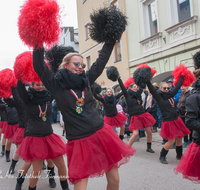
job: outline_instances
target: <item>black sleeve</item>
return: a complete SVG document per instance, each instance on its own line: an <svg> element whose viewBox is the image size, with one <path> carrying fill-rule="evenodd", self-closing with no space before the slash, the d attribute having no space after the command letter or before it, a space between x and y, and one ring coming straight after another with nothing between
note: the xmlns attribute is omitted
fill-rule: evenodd
<svg viewBox="0 0 200 190"><path fill-rule="evenodd" d="M109 59L113 49L115 43L111 44L104 43L103 48L102 48L98 58L97 58L96 62L94 62L89 70L89 71L86 72L87 77L89 78L90 84L91 86L95 81L102 73Z"/></svg>
<svg viewBox="0 0 200 190"><path fill-rule="evenodd" d="M6 113L6 109L5 106L6 108L5 104L0 104L0 107L1 111L5 111Z"/></svg>
<svg viewBox="0 0 200 190"><path fill-rule="evenodd" d="M4 100L7 104L9 107L16 107L14 100L10 98L6 98L8 99L4 99Z"/></svg>
<svg viewBox="0 0 200 190"><path fill-rule="evenodd" d="M38 75L41 80L46 88L53 94L56 90L56 82L53 74L49 69L45 62L44 61L44 49L34 49L33 54L33 66L35 71Z"/></svg>
<svg viewBox="0 0 200 190"><path fill-rule="evenodd" d="M17 90L20 97L24 103L27 103L30 99L27 91L25 87L25 84L18 80L17 86Z"/></svg>
<svg viewBox="0 0 200 190"><path fill-rule="evenodd" d="M123 91L119 93L114 97L117 99L118 99L123 95Z"/></svg>
<svg viewBox="0 0 200 190"><path fill-rule="evenodd" d="M96 99L102 102L104 102L104 98L103 98L99 96L94 92L93 94L95 98Z"/></svg>
<svg viewBox="0 0 200 190"><path fill-rule="evenodd" d="M128 94L127 90L124 85L120 77L118 78L118 82L123 93L126 99L128 98Z"/></svg>
<svg viewBox="0 0 200 190"><path fill-rule="evenodd" d="M160 96L157 92L155 88L153 86L149 80L147 83L147 85L149 90L152 95L156 101L159 101Z"/></svg>
<svg viewBox="0 0 200 190"><path fill-rule="evenodd" d="M184 77L186 76L181 76L177 83L175 87L171 90L172 96L175 96L178 92L178 91L180 88L184 80Z"/></svg>
<svg viewBox="0 0 200 190"><path fill-rule="evenodd" d="M188 128L192 130L199 131L200 133L200 123L199 118L200 100L199 96L191 96L193 95L189 96L186 100L186 114L185 123Z"/></svg>

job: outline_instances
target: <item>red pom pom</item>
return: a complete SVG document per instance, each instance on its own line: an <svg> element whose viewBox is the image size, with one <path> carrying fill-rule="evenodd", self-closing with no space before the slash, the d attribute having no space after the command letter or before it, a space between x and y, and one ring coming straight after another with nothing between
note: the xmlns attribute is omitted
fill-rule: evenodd
<svg viewBox="0 0 200 190"><path fill-rule="evenodd" d="M0 95L2 92L2 97L7 98L11 96L12 95L11 88L12 86L16 87L17 83L17 79L15 77L14 72L10 69L2 69L4 70L0 71L0 88L1 90Z"/></svg>
<svg viewBox="0 0 200 190"><path fill-rule="evenodd" d="M124 82L124 85L127 89L132 83L133 85L134 81L132 77L130 77Z"/></svg>
<svg viewBox="0 0 200 190"><path fill-rule="evenodd" d="M174 77L174 84L175 86L178 81L181 75L185 76L182 86L190 86L195 80L195 78L192 72L188 70L188 68L183 64L178 65L180 66L175 66L177 67L173 70L172 74Z"/></svg>
<svg viewBox="0 0 200 190"><path fill-rule="evenodd" d="M34 72L33 65L33 58L32 53L31 51L27 51L18 55L15 60L14 67L14 72L17 79L20 80L25 83L34 82L40 82L40 79L35 71Z"/></svg>
<svg viewBox="0 0 200 190"><path fill-rule="evenodd" d="M53 43L55 43L59 40L59 36L61 31L59 25L59 7L56 1L54 0L27 0L20 10L20 15L18 19L18 29L20 37L24 43L30 47L34 47L37 46L38 48L43 47L43 43L44 43L48 46L49 46Z"/></svg>
<svg viewBox="0 0 200 190"><path fill-rule="evenodd" d="M137 69L147 67L151 68L152 76L153 77L157 71L149 66L148 63L142 63L144 64L140 64L137 68Z"/></svg>

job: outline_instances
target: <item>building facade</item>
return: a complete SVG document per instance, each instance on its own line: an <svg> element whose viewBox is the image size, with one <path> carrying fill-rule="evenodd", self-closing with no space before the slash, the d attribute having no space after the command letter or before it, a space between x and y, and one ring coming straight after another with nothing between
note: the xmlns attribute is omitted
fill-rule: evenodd
<svg viewBox="0 0 200 190"><path fill-rule="evenodd" d="M82 55L87 66L86 70L88 70L98 57L101 50L103 44L99 44L91 39L89 33L88 23L90 23L90 15L93 11L103 7L106 6L117 6L124 14L125 12L125 1L123 0L112 0L108 1L102 0L77 0L78 27L79 29L79 53ZM120 73L121 79L126 80L129 76L128 50L127 37L127 31L125 31L122 36L120 41L116 43L110 58L106 66L107 67L112 66L116 66L118 69ZM105 68L103 73L102 74L96 81L97 83L101 85L103 89L108 87L112 89L114 93L120 90L118 83L119 82L113 82L108 79L106 75L106 68Z"/></svg>
<svg viewBox="0 0 200 190"><path fill-rule="evenodd" d="M183 63L191 70L193 70L193 62L192 57L200 48L200 22L199 18L200 12L200 0L130 0L126 0L126 11L129 22L129 27L127 27L128 35L129 66L130 74L131 75L139 64L148 62L151 67L156 69L157 73L153 79L153 82L158 82L165 81L171 77L171 72L175 67L181 63Z"/></svg>

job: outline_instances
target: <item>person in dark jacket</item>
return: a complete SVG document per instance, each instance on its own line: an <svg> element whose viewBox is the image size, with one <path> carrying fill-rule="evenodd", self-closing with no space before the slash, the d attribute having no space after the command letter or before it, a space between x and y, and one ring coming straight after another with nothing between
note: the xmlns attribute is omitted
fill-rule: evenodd
<svg viewBox="0 0 200 190"><path fill-rule="evenodd" d="M84 72L85 65L83 62L83 57L77 53L70 53L64 57L55 77L44 62L43 51L42 49L35 49L33 52L33 65L36 72L45 86L53 95L57 102L58 107L62 114L66 129L66 138L68 139L67 148L67 156L68 162L67 162L69 171L68 174L70 182L74 184L74 190L81 189L79 188L86 189L88 180L89 177L100 176L104 173L106 173L108 183L107 188L119 189L119 181L118 168L120 162L120 165L124 163L123 158L128 158L134 154L135 150L120 140L112 128L108 125L104 124L103 118L100 117L97 110L96 111L95 102L90 87L101 74L103 71L113 49L115 42L111 43L105 43L99 55L99 57L86 73Z"/></svg>
<svg viewBox="0 0 200 190"><path fill-rule="evenodd" d="M45 89L44 85L40 82L33 82L27 93L25 86L26 85L19 80L17 84L17 89L20 97L24 103L25 107L24 108L26 112L27 120L26 124L25 137L18 148L16 152L22 159L26 161L27 165L31 162L33 167L33 171L31 174L32 177L29 180L29 190L36 190L36 186L38 179L36 176L40 175L43 165L43 160L53 160L54 164L57 166L60 179L61 186L63 190L68 190L68 184L66 176L66 169L64 161L62 155L64 155L66 151L65 143L61 137L53 133L53 130L51 124L52 113L51 104L53 98L49 91ZM24 174L19 174L16 187L20 187L23 182L24 178L23 179ZM50 173L52 169L54 168L50 168Z"/></svg>
<svg viewBox="0 0 200 190"><path fill-rule="evenodd" d="M104 98L102 98L99 96L94 92L94 97L98 100L102 102L105 110L104 120L104 124L105 123L113 127L113 128L120 127L120 134L119 136L121 140L123 140L125 127L124 124L126 123L127 119L127 118L125 115L118 112L116 106L116 100L123 95L123 92L119 93L118 95L114 96L112 90L109 88L107 88Z"/></svg>
<svg viewBox="0 0 200 190"><path fill-rule="evenodd" d="M156 120L157 116L157 103L155 99L153 97L149 91L148 89L148 92L146 96L145 95L144 106L145 112L147 112L151 114L154 118ZM152 133L157 132L157 126L158 128L157 122L157 120L156 122L153 126Z"/></svg>
<svg viewBox="0 0 200 190"><path fill-rule="evenodd" d="M185 124L185 117L186 113L185 106L186 100L187 98L190 94L189 88L184 86L181 86L181 90L182 90L181 94L179 96L179 100L177 106L178 112L179 110L179 115ZM184 136L184 140L183 147L185 147L189 145L191 143L192 139L192 131L190 130L191 132L189 136L190 137L188 140L188 135Z"/></svg>
<svg viewBox="0 0 200 190"><path fill-rule="evenodd" d="M169 163L166 160L166 156L171 146L174 144L174 143L176 139L176 151L177 155L176 157L177 159L181 159L182 153L182 137L190 133L189 128L188 130L180 117L178 117L177 109L175 104L174 95L177 94L177 93L181 86L184 80L184 76L181 76L173 90L170 91L169 87L167 83L162 83L161 88L160 86L161 91L156 91L156 90L153 86L150 81L147 81L147 85L149 90L157 102L157 103L161 110L162 116L162 127L160 132L160 136L165 139L168 139L168 142L166 142L160 153L160 157L159 159L161 163L165 164Z"/></svg>
<svg viewBox="0 0 200 190"><path fill-rule="evenodd" d="M185 122L187 127L191 130L193 130L192 137L193 137L193 141L185 151L178 165L174 170L175 173L182 173L183 177L190 180L194 183L196 183L200 184L200 163L199 165L200 157L200 106L200 52L197 52L193 57L195 65L195 71L193 72L196 78L196 80L194 84L193 85L194 89L192 90L191 94L186 100L185 109L186 107L186 113ZM197 57L198 59L195 58Z"/></svg>
<svg viewBox="0 0 200 190"><path fill-rule="evenodd" d="M156 122L154 118L148 113L144 111L144 109L142 105L141 96L143 89L139 88L136 84L134 84L133 78L130 77L125 83L125 86L119 76L118 80L119 84L126 99L128 109L128 113L131 118L131 120L129 126L129 130L132 131L133 131L133 135L131 137L129 141L129 145L131 146L135 141L139 133L139 129L141 128L146 130L147 136L147 147L146 151L151 153L155 153L154 152L151 147L152 137L151 127L150 126L154 124Z"/></svg>

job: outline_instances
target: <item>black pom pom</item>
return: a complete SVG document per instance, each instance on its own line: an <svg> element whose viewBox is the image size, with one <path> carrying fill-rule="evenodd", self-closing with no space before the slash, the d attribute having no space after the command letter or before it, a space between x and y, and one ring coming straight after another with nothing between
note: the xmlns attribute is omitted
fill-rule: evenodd
<svg viewBox="0 0 200 190"><path fill-rule="evenodd" d="M151 80L152 76L151 68L148 67L144 67L136 70L135 71L133 74L133 78L136 84L142 88L144 89L146 86L146 82Z"/></svg>
<svg viewBox="0 0 200 190"><path fill-rule="evenodd" d="M102 8L97 11L93 11L95 12L92 14L90 14L91 23L89 25L90 36L93 40L99 42L97 43L105 42L109 43L113 43L117 40L120 40L121 38L122 33L125 31L127 24L127 18L124 14L114 7L105 7L107 8Z"/></svg>
<svg viewBox="0 0 200 190"><path fill-rule="evenodd" d="M116 82L119 76L119 73L116 67L115 66L111 66L107 69L106 73L108 78L109 79L115 82L115 80Z"/></svg>
<svg viewBox="0 0 200 190"><path fill-rule="evenodd" d="M45 57L48 61L48 63L50 66L50 68L55 75L56 73L58 69L58 68L62 62L63 58L69 53L74 52L76 52L73 47L69 46L65 46L59 45L61 46L56 45L54 46L50 49L47 51L45 51Z"/></svg>
<svg viewBox="0 0 200 190"><path fill-rule="evenodd" d="M195 69L199 69L200 67L200 51L196 52L193 56L194 64Z"/></svg>
<svg viewBox="0 0 200 190"><path fill-rule="evenodd" d="M94 92L97 94L101 93L101 86L95 82L91 85L91 89L93 93Z"/></svg>

